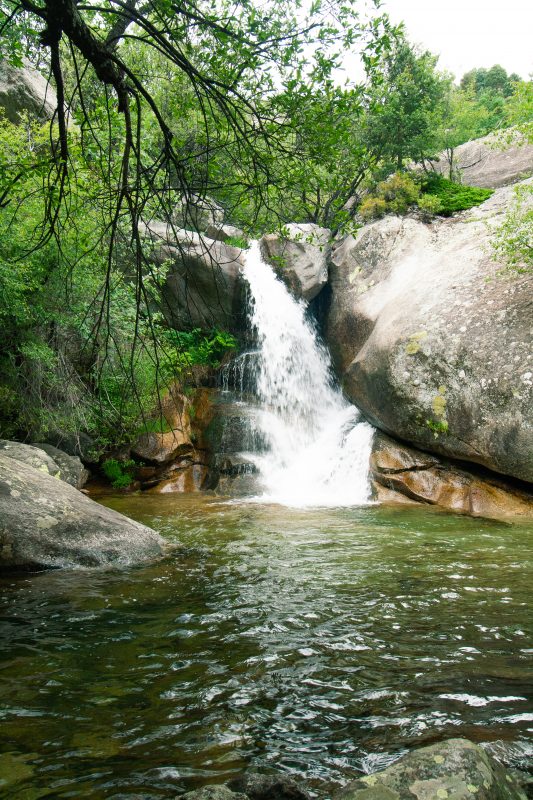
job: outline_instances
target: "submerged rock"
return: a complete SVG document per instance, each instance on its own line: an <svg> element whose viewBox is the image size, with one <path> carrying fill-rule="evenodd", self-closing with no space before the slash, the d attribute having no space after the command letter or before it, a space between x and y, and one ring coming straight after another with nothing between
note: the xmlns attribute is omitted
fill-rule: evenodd
<svg viewBox="0 0 533 800"><path fill-rule="evenodd" d="M334 800L473 800L526 800L526 794L514 776L493 759L480 747L465 739L452 739L413 751L385 770L359 779L350 783L334 796Z"/></svg>
<svg viewBox="0 0 533 800"><path fill-rule="evenodd" d="M326 284L328 280L327 258L330 250L329 241L332 232L315 224L293 224L286 226L287 236L276 234L265 234L260 241L261 253L266 261L271 264L277 275L287 286L295 298L309 301L314 299Z"/></svg>
<svg viewBox="0 0 533 800"><path fill-rule="evenodd" d="M422 449L482 465L494 471L533 482L533 431L530 412L533 404L532 329L532 277L527 275L499 276L500 266L490 258L490 228L499 222L512 196L512 188L500 189L482 205L456 217L427 225L413 219L390 216L362 228L356 237L348 236L333 249L330 266L331 297L325 320L325 336L348 397L375 426Z"/></svg>
<svg viewBox="0 0 533 800"><path fill-rule="evenodd" d="M0 452L0 568L125 566L156 557L163 552L164 540L155 531L89 499L70 485L37 468L9 457L6 452Z"/></svg>

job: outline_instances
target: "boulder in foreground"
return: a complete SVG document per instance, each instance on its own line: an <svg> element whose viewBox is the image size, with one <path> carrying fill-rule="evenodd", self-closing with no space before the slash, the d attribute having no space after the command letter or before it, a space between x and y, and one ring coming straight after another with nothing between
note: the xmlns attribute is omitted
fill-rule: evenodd
<svg viewBox="0 0 533 800"><path fill-rule="evenodd" d="M334 796L334 800L471 800L526 800L526 794L514 777L480 747L465 739L451 739L440 743L413 751L383 771L363 777L350 783Z"/></svg>
<svg viewBox="0 0 533 800"><path fill-rule="evenodd" d="M155 531L89 499L70 485L28 464L15 460L0 451L0 568L75 567L126 566L159 556L163 552L164 540Z"/></svg>

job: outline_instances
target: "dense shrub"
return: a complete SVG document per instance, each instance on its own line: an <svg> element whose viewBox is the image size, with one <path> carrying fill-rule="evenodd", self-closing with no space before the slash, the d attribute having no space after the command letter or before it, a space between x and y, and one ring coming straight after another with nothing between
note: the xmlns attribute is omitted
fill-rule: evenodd
<svg viewBox="0 0 533 800"><path fill-rule="evenodd" d="M109 458L102 463L102 470L114 488L126 488L131 485L134 479L136 464L133 460L129 459L121 461L113 458Z"/></svg>
<svg viewBox="0 0 533 800"><path fill-rule="evenodd" d="M418 198L417 203L418 207L422 214L424 220L428 221L438 214L442 211L442 204L440 199L438 196L429 194L423 194Z"/></svg>
<svg viewBox="0 0 533 800"><path fill-rule="evenodd" d="M412 205L416 203L420 193L420 189L413 178L407 173L396 172L385 180L378 183L372 193L364 199L359 208L359 213L365 220L379 218L388 213L399 214L405 214Z"/></svg>
<svg viewBox="0 0 533 800"><path fill-rule="evenodd" d="M387 204L384 199L370 196L364 199L359 208L359 213L364 220L377 219L383 217L388 211Z"/></svg>
<svg viewBox="0 0 533 800"><path fill-rule="evenodd" d="M465 210L481 204L493 194L493 190L469 186L458 184L435 173L423 179L421 187L423 193L437 198L440 202L440 208L439 213L445 216L449 216L455 212Z"/></svg>

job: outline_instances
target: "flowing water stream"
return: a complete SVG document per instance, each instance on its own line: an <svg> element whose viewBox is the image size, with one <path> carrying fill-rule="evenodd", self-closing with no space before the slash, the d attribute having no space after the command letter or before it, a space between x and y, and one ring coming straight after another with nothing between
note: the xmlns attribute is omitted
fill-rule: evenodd
<svg viewBox="0 0 533 800"><path fill-rule="evenodd" d="M239 378L234 383L242 398L252 393L257 410L253 418L252 441L260 444L259 450L242 453L253 460L259 470L263 489L259 499L294 507L361 505L369 500L368 467L373 431L370 425L360 419L359 411L347 402L333 380L328 352L319 341L312 321L307 317L305 303L296 301L268 264L262 260L259 245L256 241L247 253L244 273L250 292L250 323L256 337L257 350L239 357L237 363L228 368Z"/></svg>
<svg viewBox="0 0 533 800"><path fill-rule="evenodd" d="M208 783L224 781L248 768L269 772L285 771L309 781L316 791L328 796L333 788L361 771L374 771L411 747L460 735L485 743L507 762L527 766L533 729L531 616L529 606L533 576L532 526L499 524L422 509L400 508L291 509L268 504L228 503L213 496L109 497L105 503L156 528L184 548L161 561L135 569L111 571L61 571L0 578L0 797L15 800L69 798L159 800Z"/></svg>
<svg viewBox="0 0 533 800"><path fill-rule="evenodd" d="M40 798L90 798L94 800L159 800L209 783L223 782L247 769L289 773L305 780L321 798L357 774L378 770L412 747L460 735L480 742L506 763L528 768L533 751L531 588L533 581L532 526L461 517L426 508L386 508L368 504L367 467L372 432L331 382L328 360L301 305L295 303L253 249L246 264L258 349L239 357L230 368L239 419L250 421L237 434L238 445L260 470L261 491L237 502L209 495L133 495L102 498L104 503L155 528L179 547L156 563L124 570L61 570L34 574L0 575L0 799L33 800Z"/></svg>

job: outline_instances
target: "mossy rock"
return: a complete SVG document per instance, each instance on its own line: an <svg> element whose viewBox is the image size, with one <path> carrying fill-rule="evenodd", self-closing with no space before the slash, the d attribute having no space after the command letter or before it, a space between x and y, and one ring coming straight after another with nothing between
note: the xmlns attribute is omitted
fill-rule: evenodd
<svg viewBox="0 0 533 800"><path fill-rule="evenodd" d="M384 771L363 777L350 783L334 796L334 800L475 800L527 800L525 792L514 776L493 759L480 747L465 739L451 739L441 743L413 751Z"/></svg>

